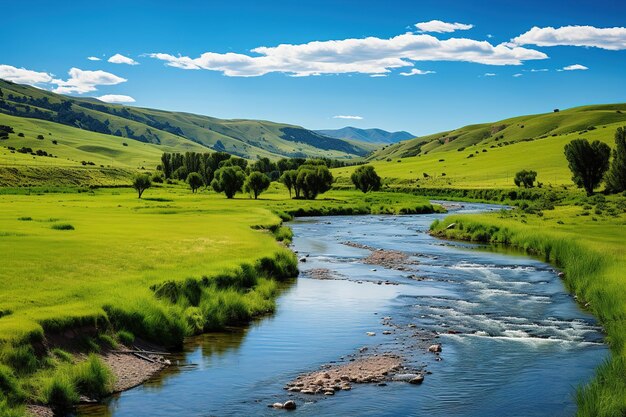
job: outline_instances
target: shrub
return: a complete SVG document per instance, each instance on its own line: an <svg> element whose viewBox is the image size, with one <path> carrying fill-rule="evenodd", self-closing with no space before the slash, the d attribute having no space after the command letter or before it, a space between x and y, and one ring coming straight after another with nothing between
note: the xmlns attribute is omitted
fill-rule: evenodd
<svg viewBox="0 0 626 417"><path fill-rule="evenodd" d="M59 348L55 348L50 352L56 357L57 357L60 361L70 363L74 360L71 354Z"/></svg>
<svg viewBox="0 0 626 417"><path fill-rule="evenodd" d="M74 226L70 224L66 223L56 223L51 226L52 229L57 230L75 230Z"/></svg>
<svg viewBox="0 0 626 417"><path fill-rule="evenodd" d="M37 134L37 139L39 140L43 140L44 138L44 136L40 134L38 136Z"/></svg>
<svg viewBox="0 0 626 417"><path fill-rule="evenodd" d="M23 138L24 137L24 133L21 132L17 134L19 136L17 137L22 137Z"/></svg>
<svg viewBox="0 0 626 417"><path fill-rule="evenodd" d="M537 176L537 172L532 170L523 170L516 173L514 180L515 185L519 187L529 188L533 187Z"/></svg>
<svg viewBox="0 0 626 417"><path fill-rule="evenodd" d="M160 174L154 174L151 179L152 182L154 183L158 183L160 184L164 182L164 179L162 175Z"/></svg>
<svg viewBox="0 0 626 417"><path fill-rule="evenodd" d="M371 191L378 191L381 186L381 179L376 172L373 166L369 165L363 165L365 166L360 166L355 170L351 176L351 179L356 189L360 190L364 193Z"/></svg>

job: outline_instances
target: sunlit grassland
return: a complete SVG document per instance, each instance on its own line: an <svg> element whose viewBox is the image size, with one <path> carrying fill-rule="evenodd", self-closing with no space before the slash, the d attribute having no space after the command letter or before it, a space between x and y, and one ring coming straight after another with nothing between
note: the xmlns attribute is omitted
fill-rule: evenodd
<svg viewBox="0 0 626 417"><path fill-rule="evenodd" d="M0 340L17 339L37 330L42 322L51 324L74 317L104 317L103 305L121 305L155 297L149 287L167 280L180 281L190 277L211 276L274 254L281 248L269 231L259 230L258 226L273 227L280 223L280 218L272 212L289 213L300 209L303 214L325 214L335 209L363 212L371 206L380 211L430 207L426 200L406 195L380 193L371 201L364 201L361 195L351 191L335 191L313 202L290 200L282 187L276 185L258 201L250 200L246 194L230 200L212 192L203 191L195 195L185 188L176 186L149 189L141 200L132 189L101 190L79 194L6 195L0 197L0 250L3 254L3 267L0 273L0 310L7 312L0 320ZM73 226L74 230L58 230L53 227L60 224Z"/></svg>
<svg viewBox="0 0 626 417"><path fill-rule="evenodd" d="M438 187L471 188L509 188L514 186L513 181L516 172L525 169L538 171L537 180L545 185L572 187L571 176L563 151L565 145L575 139L583 138L602 141L613 147L616 128L622 126L624 121L601 126L583 134L573 133L547 137L528 142L517 142L506 146L491 148L494 142L486 142L469 146L461 151L445 148L415 157L370 162L379 174L392 186L433 188ZM334 168L333 173L338 179L339 184L349 185L349 177L356 167ZM425 172L429 177L424 177Z"/></svg>
<svg viewBox="0 0 626 417"><path fill-rule="evenodd" d="M449 216L443 222L434 224L433 229L438 235L458 239L507 244L539 256L563 269L565 284L590 311L599 319L606 333L606 339L612 354L610 359L598 369L595 378L577 391L578 414L582 416L622 416L626 411L626 219L625 213L610 215L597 209L591 213L592 206L560 206L554 210L544 211L542 216L513 213ZM447 229L452 222L456 225Z"/></svg>

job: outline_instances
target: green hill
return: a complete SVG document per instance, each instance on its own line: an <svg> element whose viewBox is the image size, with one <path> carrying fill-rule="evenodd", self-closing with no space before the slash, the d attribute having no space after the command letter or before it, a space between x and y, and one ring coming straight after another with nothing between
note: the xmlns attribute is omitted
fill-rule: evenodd
<svg viewBox="0 0 626 417"><path fill-rule="evenodd" d="M462 151L469 146L495 146L499 147L518 142L529 141L584 131L609 124L626 121L626 104L610 104L578 107L561 111L535 115L521 116L490 123L470 125L457 129L421 137L385 147L370 156L369 160L381 160L387 158L401 158L451 150L458 150Z"/></svg>
<svg viewBox="0 0 626 417"><path fill-rule="evenodd" d="M108 104L92 98L81 98L64 96L36 88L0 80L0 112L9 115L43 120L102 134L114 137L167 147L171 150L185 151L192 149L223 151L246 158L268 157L274 159L285 157L324 157L346 159L366 155L371 149L352 142L324 136L298 126L265 121L233 119L227 120L192 114Z"/></svg>
<svg viewBox="0 0 626 417"><path fill-rule="evenodd" d="M572 185L571 176L563 152L564 145L576 138L597 139L613 146L615 129L626 124L626 104L612 104L580 107L546 114L522 116L491 123L466 126L455 130L417 138L382 148L371 155L368 159L382 177L388 177L393 184L411 187L453 187L476 188L512 187L514 174L521 169L533 169L539 173L538 180L547 185ZM342 177L341 181L348 183L348 177L354 168L335 169L335 175Z"/></svg>

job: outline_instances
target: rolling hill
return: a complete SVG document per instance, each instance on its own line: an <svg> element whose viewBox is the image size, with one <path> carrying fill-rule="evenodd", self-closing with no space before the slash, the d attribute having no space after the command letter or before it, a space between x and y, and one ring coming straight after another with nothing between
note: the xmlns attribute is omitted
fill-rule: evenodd
<svg viewBox="0 0 626 417"><path fill-rule="evenodd" d="M616 128L626 125L626 104L612 104L579 107L545 114L522 116L491 123L472 125L449 131L418 138L381 148L368 158L381 177L386 177L391 186L433 188L445 187L472 188L513 188L513 178L516 172L523 169L531 169L538 172L538 181L547 186L559 186L574 187L563 149L566 144L575 139L601 140L614 148L614 136ZM333 170L340 184L350 185L349 176L355 167L347 167Z"/></svg>
<svg viewBox="0 0 626 417"><path fill-rule="evenodd" d="M411 139L416 136L406 131L390 132L378 128L366 129L361 129L347 126L341 129L331 130L315 130L319 134L339 139L355 140L355 141L373 144L390 144L405 140Z"/></svg>
<svg viewBox="0 0 626 417"><path fill-rule="evenodd" d="M388 158L401 158L453 150L463 151L466 147L475 146L500 147L519 142L530 141L574 133L584 132L608 124L626 121L626 104L609 104L578 107L565 110L548 113L515 117L496 122L470 125L453 130L416 138L396 144L384 147L367 158L371 160L382 160Z"/></svg>
<svg viewBox="0 0 626 417"><path fill-rule="evenodd" d="M354 142L328 137L298 126L267 121L235 119L228 120L192 114L109 104L90 98L69 97L32 87L0 80L0 112L8 115L48 121L106 135L111 141L115 137L165 147L171 150L184 151L188 150L223 151L242 157L252 159L267 157L274 159L285 157L324 157L346 159L363 156L371 151L371 147L361 146Z"/></svg>

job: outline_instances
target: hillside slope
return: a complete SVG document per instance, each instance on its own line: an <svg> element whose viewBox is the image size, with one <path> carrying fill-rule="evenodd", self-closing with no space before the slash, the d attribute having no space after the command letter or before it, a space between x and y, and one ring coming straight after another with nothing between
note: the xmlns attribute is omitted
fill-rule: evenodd
<svg viewBox="0 0 626 417"><path fill-rule="evenodd" d="M330 130L315 130L319 134L339 139L347 139L372 144L390 144L405 140L411 139L416 136L406 131L391 132L376 128L368 129L361 129L349 126L340 129Z"/></svg>
<svg viewBox="0 0 626 417"><path fill-rule="evenodd" d="M470 125L453 130L416 138L396 144L384 147L368 157L369 160L383 160L387 158L401 158L453 150L461 151L471 146L485 146L489 148L501 147L514 143L534 140L574 133L585 133L591 129L614 123L626 122L626 104L597 105L578 107L561 111L534 115L521 116L490 123Z"/></svg>
<svg viewBox="0 0 626 417"><path fill-rule="evenodd" d="M0 113L49 121L86 130L158 145L163 145L184 150L191 147L190 142L200 145L208 150L223 151L246 158L268 157L274 159L282 157L310 157L351 158L367 154L369 149L350 142L324 136L298 126L257 120L226 120L192 114L108 104L92 98L68 97L32 87L0 80Z"/></svg>
<svg viewBox="0 0 626 417"><path fill-rule="evenodd" d="M523 116L492 124L474 125L386 147L374 153L370 161L381 177L385 177L393 187L408 187L437 188L441 187L474 188L514 188L513 178L516 172L525 169L531 169L538 172L537 180L547 186L574 187L564 152L564 145L575 139L599 140L614 148L614 135L617 128L626 125L626 104L581 107L546 115ZM339 184L350 186L349 176L355 167L337 168L333 173L339 177ZM506 126L494 134L495 126Z"/></svg>

